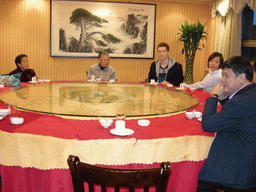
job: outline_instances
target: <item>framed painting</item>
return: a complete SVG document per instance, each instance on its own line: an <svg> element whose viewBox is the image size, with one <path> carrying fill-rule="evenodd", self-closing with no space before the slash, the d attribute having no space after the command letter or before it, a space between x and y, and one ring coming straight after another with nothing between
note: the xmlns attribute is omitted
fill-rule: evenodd
<svg viewBox="0 0 256 192"><path fill-rule="evenodd" d="M60 0L51 0L51 31L50 54L54 57L97 57L100 51L105 51L109 53L112 58L141 58L154 59L155 28L156 4L129 3L84 1Z"/></svg>

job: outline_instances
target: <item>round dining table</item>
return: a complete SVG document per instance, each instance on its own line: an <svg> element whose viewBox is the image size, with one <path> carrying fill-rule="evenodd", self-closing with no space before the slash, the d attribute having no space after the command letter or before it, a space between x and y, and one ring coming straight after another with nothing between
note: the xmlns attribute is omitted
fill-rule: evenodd
<svg viewBox="0 0 256 192"><path fill-rule="evenodd" d="M198 90L192 92L189 90L178 90L198 99L198 104L194 105L190 108L172 113L148 115L132 115L125 118L125 127L134 130L133 134L124 136L111 134L111 130L115 128L115 124L116 118L110 116L114 121L109 128L103 128L98 120L106 116L100 117L96 115L88 117L67 115L58 112L50 113L41 111L25 110L26 106L18 107L11 105L1 99L1 95L10 92L15 92L21 88L5 87L0 89L0 109L6 109L10 108L11 113L5 117L0 122L0 173L2 180L2 192L55 192L59 191L64 192L68 192L73 191L72 178L67 163L67 159L69 155L75 155L79 157L82 162L108 167L117 168L150 168L160 166L161 162L167 161L171 162L172 169L167 188L167 192L195 192L197 187L197 176L207 156L215 135L216 134L202 131L200 119L194 118L190 120L185 116L185 111L197 111L202 112L205 101L211 94ZM12 124L10 119L14 117L21 117L25 121L21 124ZM30 102L28 108L39 105L40 97L35 97ZM145 118L150 121L150 126L142 126L138 125L138 121ZM26 88L37 85L30 83L22 83L21 87ZM51 98L56 100L56 90L51 89ZM176 87L167 87L156 85L162 89L172 89L176 91ZM26 95L20 95L20 98L26 100ZM51 105L51 111L59 106ZM58 94L64 89L57 88ZM64 105L60 98L57 102ZM152 86L146 84L140 86Z"/></svg>

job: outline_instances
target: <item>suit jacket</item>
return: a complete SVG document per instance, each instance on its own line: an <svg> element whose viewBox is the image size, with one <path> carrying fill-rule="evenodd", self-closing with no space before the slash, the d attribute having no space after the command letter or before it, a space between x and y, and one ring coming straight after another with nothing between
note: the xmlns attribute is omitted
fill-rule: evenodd
<svg viewBox="0 0 256 192"><path fill-rule="evenodd" d="M170 68L169 69L166 76L166 81L174 85L175 86L179 86L183 81L183 74L182 65L176 62L175 62L173 66ZM148 76L148 80L150 83L150 79L155 79L155 81L158 81L158 78L156 74L156 62L154 62L151 64L150 71Z"/></svg>
<svg viewBox="0 0 256 192"><path fill-rule="evenodd" d="M199 179L206 181L213 182L229 187L239 189L248 189L256 187L256 85L253 83L244 88L243 90L238 92L235 96L224 104L220 112L216 112L217 103L217 99L213 97L207 98L205 105L202 120L202 129L209 132L216 132L216 136L213 142L207 158L199 174Z"/></svg>

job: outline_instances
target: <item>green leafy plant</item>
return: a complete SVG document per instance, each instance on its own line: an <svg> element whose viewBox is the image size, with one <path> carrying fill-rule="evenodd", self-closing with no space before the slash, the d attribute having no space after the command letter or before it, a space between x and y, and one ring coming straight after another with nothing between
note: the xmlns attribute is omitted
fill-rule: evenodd
<svg viewBox="0 0 256 192"><path fill-rule="evenodd" d="M195 55L197 50L201 50L201 48L199 48L200 44L204 47L204 46L205 45L199 42L203 39L207 39L207 35L208 35L205 30L206 23L204 25L199 22L196 23L198 24L193 24L189 25L187 21L183 21L185 22L181 25L180 33L177 33L181 36L179 37L178 41L183 43L184 46L182 50L182 54L186 53L185 54L186 60L186 64L184 82L189 84L193 84L194 83L193 78L193 66Z"/></svg>

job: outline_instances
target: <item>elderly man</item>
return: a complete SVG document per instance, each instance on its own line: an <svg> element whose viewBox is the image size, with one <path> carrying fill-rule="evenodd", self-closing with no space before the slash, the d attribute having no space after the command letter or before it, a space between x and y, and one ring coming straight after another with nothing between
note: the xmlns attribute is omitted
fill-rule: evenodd
<svg viewBox="0 0 256 192"><path fill-rule="evenodd" d="M183 81L183 74L182 65L176 62L173 58L169 57L169 45L166 43L164 43L163 42L159 44L157 48L159 59L151 64L150 71L148 77L148 79L149 83L151 79L153 79L158 82L158 83L163 85L172 84L175 86L179 86Z"/></svg>
<svg viewBox="0 0 256 192"><path fill-rule="evenodd" d="M206 100L202 120L202 129L209 132L216 132L216 136L213 142L207 158L198 176L198 192L215 192L217 188L227 191L256 191L256 107L256 87L255 83L252 83L253 75L253 69L248 59L241 56L234 56L222 64L222 83L215 86L212 91L210 97ZM223 94L228 94L229 98L223 105L221 111L216 111L218 99Z"/></svg>
<svg viewBox="0 0 256 192"><path fill-rule="evenodd" d="M115 73L115 69L113 67L109 66L109 62L110 58L109 54L106 52L100 52L98 56L99 63L94 65L89 68L89 71L87 76L87 80L98 79L106 81L111 80L116 80L117 78Z"/></svg>

